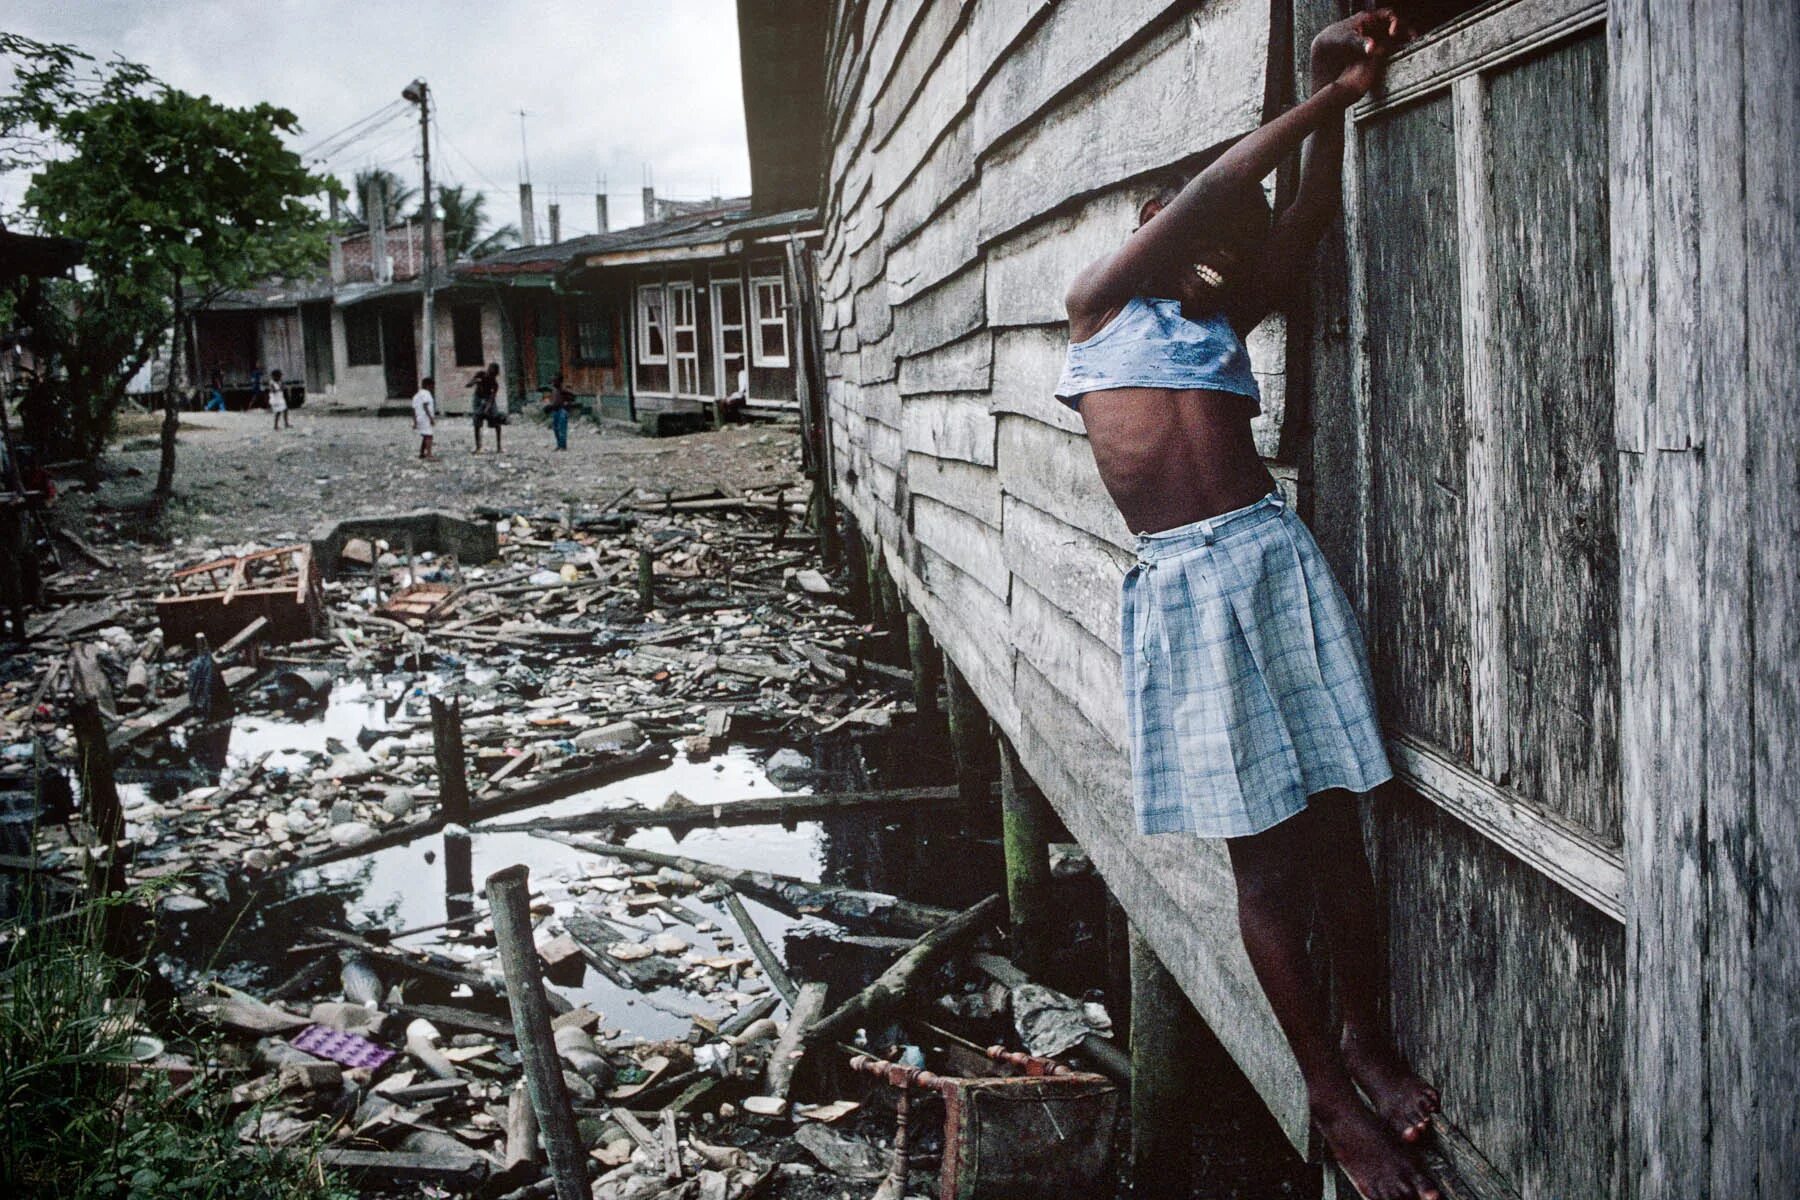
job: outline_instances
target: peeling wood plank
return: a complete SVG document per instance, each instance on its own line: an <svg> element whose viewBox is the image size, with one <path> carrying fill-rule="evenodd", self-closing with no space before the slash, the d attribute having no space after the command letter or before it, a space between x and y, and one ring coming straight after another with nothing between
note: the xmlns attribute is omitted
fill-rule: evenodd
<svg viewBox="0 0 1800 1200"><path fill-rule="evenodd" d="M987 394L992 384L993 337L989 331L981 330L958 341L899 361L896 372L901 395L966 392Z"/></svg>
<svg viewBox="0 0 1800 1200"><path fill-rule="evenodd" d="M1132 556L1010 495L1005 498L1004 541L1006 560L1011 570L1100 641L1110 644L1117 643L1121 583Z"/></svg>
<svg viewBox="0 0 1800 1200"><path fill-rule="evenodd" d="M1135 553L1136 540L1102 484L1086 439L1025 418L1009 416L999 418L997 460L1000 483L1006 492L1125 553Z"/></svg>

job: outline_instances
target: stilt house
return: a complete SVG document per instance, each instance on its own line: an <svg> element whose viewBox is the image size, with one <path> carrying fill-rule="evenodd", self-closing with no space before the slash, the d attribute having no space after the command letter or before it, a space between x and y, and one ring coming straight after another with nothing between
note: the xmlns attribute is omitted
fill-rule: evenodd
<svg viewBox="0 0 1800 1200"><path fill-rule="evenodd" d="M1365 823L1394 947L1392 1015L1405 1051L1446 1096L1440 1142L1474 1196L1790 1199L1800 1187L1800 477L1800 7L1791 0L1446 0L1411 5L1424 35L1394 60L1383 88L1347 114L1346 215L1319 252L1307 301L1252 341L1266 397L1258 445L1315 530L1365 622L1399 782L1367 805ZM1133 832L1118 671L1117 594L1134 542L1100 487L1079 419L1051 397L1067 336L1061 297L1074 271L1127 236L1154 173L1199 163L1297 99L1313 34L1345 11L1335 0L739 0L755 196L768 211L819 204L817 330L825 377L825 468L837 500L1197 1009L1302 1152L1315 1153L1299 1077L1240 947L1223 846Z"/></svg>

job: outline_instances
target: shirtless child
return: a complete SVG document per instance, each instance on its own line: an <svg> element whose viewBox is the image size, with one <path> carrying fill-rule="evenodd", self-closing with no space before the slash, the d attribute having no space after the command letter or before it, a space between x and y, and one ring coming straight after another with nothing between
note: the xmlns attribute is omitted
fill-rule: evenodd
<svg viewBox="0 0 1800 1200"><path fill-rule="evenodd" d="M1376 83L1388 54L1406 37L1399 19L1385 8L1334 24L1314 40L1312 97L1238 142L1190 181L1165 189L1142 205L1139 227L1118 250L1081 270L1066 294L1071 342L1057 397L1081 412L1102 480L1138 540L1138 559L1124 580L1121 648L1137 822L1141 832L1225 838L1237 886L1240 931L1249 957L1305 1079L1311 1112L1341 1166L1368 1200L1435 1200L1440 1194L1407 1149L1425 1133L1439 1097L1403 1059L1378 1014L1388 980L1374 892L1354 800L1391 778L1373 702L1367 657L1356 619L1305 526L1286 505L1257 454L1250 427L1260 396L1241 337L1301 285L1313 248L1340 206L1344 111ZM1326 923L1342 1024L1334 1024L1309 960L1306 917L1315 898ZM1272 221L1260 182L1305 141L1295 201Z"/></svg>

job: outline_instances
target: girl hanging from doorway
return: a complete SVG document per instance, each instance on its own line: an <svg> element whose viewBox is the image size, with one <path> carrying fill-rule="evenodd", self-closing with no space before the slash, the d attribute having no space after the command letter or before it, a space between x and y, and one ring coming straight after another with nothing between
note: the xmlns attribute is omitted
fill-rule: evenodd
<svg viewBox="0 0 1800 1200"><path fill-rule="evenodd" d="M1382 9L1337 22L1313 41L1311 97L1239 141L1192 179L1166 186L1141 206L1138 228L1119 249L1081 270L1066 293L1071 341L1057 396L1082 414L1102 481L1138 540L1137 562L1123 582L1121 651L1138 830L1225 839L1237 886L1240 935L1304 1078L1312 1114L1340 1165L1368 1200L1434 1200L1440 1194L1407 1149L1426 1133L1439 1096L1406 1063L1379 1016L1388 977L1372 879L1361 840L1355 799L1391 778L1373 700L1369 666L1356 618L1313 541L1262 464L1250 429L1260 398L1242 336L1303 285L1314 247L1340 206L1344 112L1376 83L1388 55L1409 36L1392 10ZM1293 203L1273 220L1260 182L1305 141L1299 186ZM1311 962L1307 923L1315 903L1329 934L1330 968L1342 1015L1335 1023Z"/></svg>

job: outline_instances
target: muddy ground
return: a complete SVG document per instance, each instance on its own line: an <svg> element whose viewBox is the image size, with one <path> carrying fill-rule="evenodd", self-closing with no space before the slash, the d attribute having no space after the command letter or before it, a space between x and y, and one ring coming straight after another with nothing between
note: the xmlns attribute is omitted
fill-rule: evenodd
<svg viewBox="0 0 1800 1200"><path fill-rule="evenodd" d="M105 527L145 543L206 539L212 542L272 541L305 536L316 523L364 513L432 508L458 513L482 505L530 511L554 511L568 503L603 505L630 487L678 493L791 484L797 497L803 489L796 424L754 424L667 438L647 438L581 421L572 423L569 451L557 453L547 424L519 415L504 431L504 453L493 453L490 433L476 456L469 422L453 417L440 422L434 462L420 462L410 418L292 411L292 428L275 431L268 413L184 413L178 445L174 501L154 520L144 510L157 471L159 415L123 417L98 493L68 493L58 507L91 514Z"/></svg>

